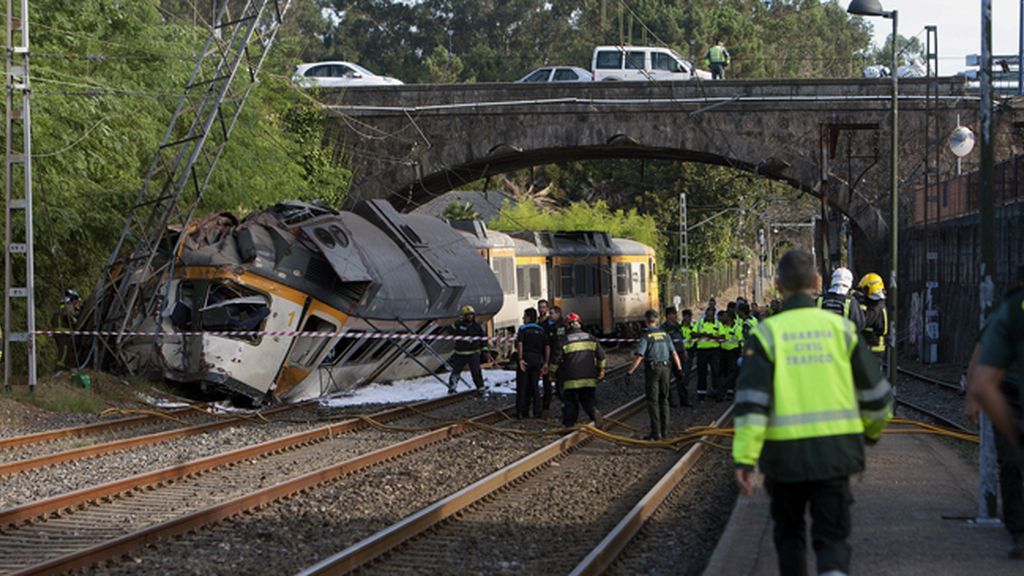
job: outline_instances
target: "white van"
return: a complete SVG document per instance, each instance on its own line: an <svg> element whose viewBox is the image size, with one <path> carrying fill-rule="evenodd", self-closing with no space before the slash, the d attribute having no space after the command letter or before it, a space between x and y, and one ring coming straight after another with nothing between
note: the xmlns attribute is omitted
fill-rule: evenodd
<svg viewBox="0 0 1024 576"><path fill-rule="evenodd" d="M696 69L693 65L673 50L667 48L623 46L599 46L594 49L591 67L594 81L660 81L689 80L695 77L710 79L710 73Z"/></svg>

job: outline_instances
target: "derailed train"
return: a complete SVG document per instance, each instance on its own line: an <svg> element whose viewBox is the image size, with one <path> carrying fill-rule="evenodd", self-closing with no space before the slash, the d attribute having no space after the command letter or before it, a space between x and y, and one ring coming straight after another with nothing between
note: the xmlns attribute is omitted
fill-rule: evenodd
<svg viewBox="0 0 1024 576"><path fill-rule="evenodd" d="M592 319L596 330L610 334L640 321L646 308L658 306L654 250L640 243L610 238L606 233L520 233L508 235L490 231L481 222L448 223L427 215L401 214L385 201L373 199L341 212L316 204L284 202L239 221L231 214L214 214L185 227L186 238L169 280L161 283L163 306L158 320L142 326L141 333L154 330L167 333L156 341L156 362L152 362L153 339L145 336L125 342L126 357L159 369L165 378L193 387L222 390L260 403L272 400L292 401L356 387L363 383L421 376L438 370L453 344L433 338L457 317L460 306L473 305L493 336L512 333L524 310L543 297ZM302 335L307 332L330 332L330 337ZM403 338L367 338L382 333Z"/></svg>

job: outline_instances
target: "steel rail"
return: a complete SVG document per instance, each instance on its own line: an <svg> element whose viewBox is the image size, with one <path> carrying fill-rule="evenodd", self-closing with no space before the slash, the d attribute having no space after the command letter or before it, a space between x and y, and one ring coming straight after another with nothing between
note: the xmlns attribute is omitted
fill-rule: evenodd
<svg viewBox="0 0 1024 576"><path fill-rule="evenodd" d="M583 431L577 431L564 436L519 460L452 494L326 559L300 572L300 576L347 573L370 562L488 496L518 479L592 439L591 435ZM638 410L645 400L641 396L620 407L607 415L609 419L623 419Z"/></svg>
<svg viewBox="0 0 1024 576"><path fill-rule="evenodd" d="M686 475L705 453L709 449L705 442L711 439L706 435L701 437L697 443L689 448L683 455L638 502L609 533L571 572L571 576L586 576L604 573L626 548L632 540L662 505ZM732 420L735 406L731 404L712 426L716 428L722 428Z"/></svg>
<svg viewBox="0 0 1024 576"><path fill-rule="evenodd" d="M897 371L902 374L924 382L929 383L961 393L963 391L960 385L938 379L925 375L897 366Z"/></svg>
<svg viewBox="0 0 1024 576"><path fill-rule="evenodd" d="M243 415L226 417L217 421L200 424L107 442L4 463L0 464L0 477L74 460L89 458L180 438L217 430L246 422L249 418ZM260 412L261 416L275 415L292 411L305 406L305 402L280 406Z"/></svg>
<svg viewBox="0 0 1024 576"><path fill-rule="evenodd" d="M950 419L935 412L903 399L897 396L896 403L902 405L914 411L921 413L945 426L967 434L975 434L976 432L965 427L961 424Z"/></svg>
<svg viewBox="0 0 1024 576"><path fill-rule="evenodd" d="M62 428L0 439L0 450L31 444L40 443L72 436L82 436L116 429L145 424L151 421L159 421L163 419L153 414L136 416L111 420L78 426ZM164 415L174 417L195 413L195 408L189 407L164 412Z"/></svg>
<svg viewBox="0 0 1024 576"><path fill-rule="evenodd" d="M28 503L0 511L0 528L86 504L104 498L205 471L244 460L314 442L335 435L363 429L370 425L363 419L353 418L347 420L246 447L149 472ZM475 396L475 390L374 413L371 417L381 422L385 422L415 415L421 411L440 407Z"/></svg>
<svg viewBox="0 0 1024 576"><path fill-rule="evenodd" d="M187 532L262 506L335 479L408 454L433 444L458 436L475 429L474 423L492 423L505 417L503 408L478 416L465 423L456 423L352 458L279 483L137 531L70 553L12 573L15 576L22 576L58 573L88 567L98 562L116 557L159 539Z"/></svg>

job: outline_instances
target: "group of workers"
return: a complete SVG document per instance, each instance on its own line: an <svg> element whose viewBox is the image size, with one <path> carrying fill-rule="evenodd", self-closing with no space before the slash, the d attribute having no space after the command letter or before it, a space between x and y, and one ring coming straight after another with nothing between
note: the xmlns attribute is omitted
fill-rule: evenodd
<svg viewBox="0 0 1024 576"><path fill-rule="evenodd" d="M577 423L581 407L591 420L600 421L595 404L597 383L605 376L605 352L596 338L582 328L583 322L578 314L570 313L563 320L561 308L541 299L536 306L525 310L515 338L516 392L516 418L542 418L549 411L553 396L557 396L562 402L562 424L567 427ZM451 333L462 338L456 339L455 349L451 362L452 369L449 382L449 392L454 393L462 371L468 364L476 389L483 390L484 382L481 367L481 357L491 354L486 345L483 327L476 321L474 308L465 305L461 310L462 317L452 326Z"/></svg>

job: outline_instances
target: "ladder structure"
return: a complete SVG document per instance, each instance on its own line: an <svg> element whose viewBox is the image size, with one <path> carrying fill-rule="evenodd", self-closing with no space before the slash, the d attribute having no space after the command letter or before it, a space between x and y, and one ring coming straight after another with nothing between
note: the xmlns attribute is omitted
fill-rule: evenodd
<svg viewBox="0 0 1024 576"><path fill-rule="evenodd" d="M34 391L37 378L36 365L33 230L32 215L32 169L29 58L29 0L6 0L6 77L5 172L5 268L3 353L4 367L4 388L10 390L13 359L11 355L12 344L27 347L28 386Z"/></svg>
<svg viewBox="0 0 1024 576"><path fill-rule="evenodd" d="M114 337L93 338L92 361L97 368L102 368L113 354L113 362L126 366L130 364L120 348L126 334L132 332L148 319L157 320L163 290L159 284L173 271L173 258L156 266L154 261L169 225L187 223L198 206L216 165L222 154L272 45L291 0L214 0L219 4L212 27L132 208L116 246L109 258L92 299L92 307L83 316L93 329L116 332ZM179 245L170 254L178 254Z"/></svg>

